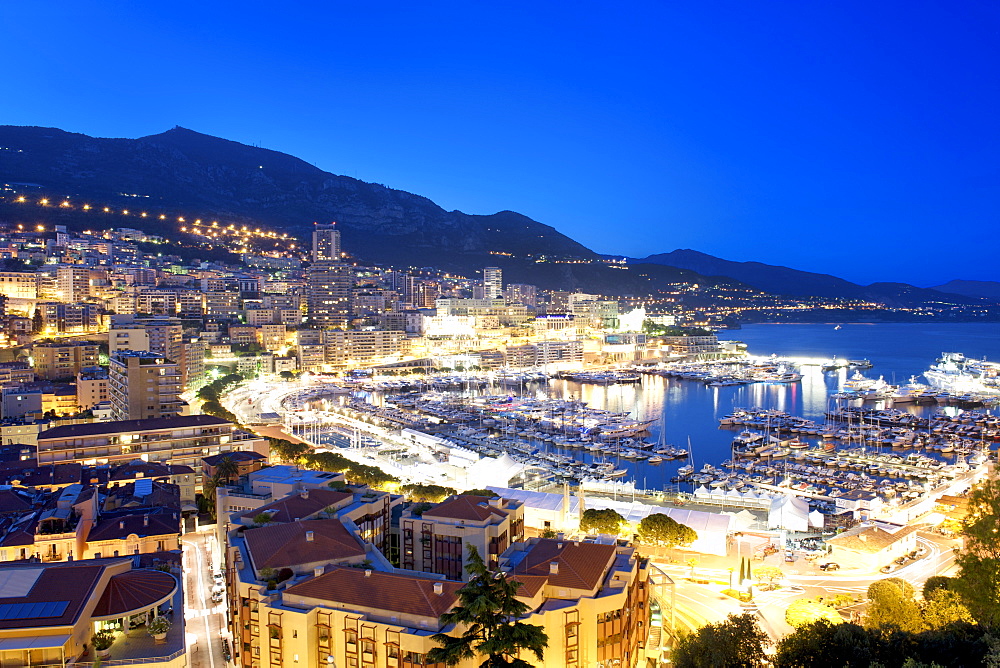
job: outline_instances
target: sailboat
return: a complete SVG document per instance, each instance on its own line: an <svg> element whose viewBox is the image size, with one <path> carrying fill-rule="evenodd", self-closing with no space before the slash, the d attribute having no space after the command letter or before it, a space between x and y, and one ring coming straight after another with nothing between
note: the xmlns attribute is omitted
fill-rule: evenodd
<svg viewBox="0 0 1000 668"><path fill-rule="evenodd" d="M837 324L834 328L835 331L838 330L842 329L842 326L839 324Z"/></svg>

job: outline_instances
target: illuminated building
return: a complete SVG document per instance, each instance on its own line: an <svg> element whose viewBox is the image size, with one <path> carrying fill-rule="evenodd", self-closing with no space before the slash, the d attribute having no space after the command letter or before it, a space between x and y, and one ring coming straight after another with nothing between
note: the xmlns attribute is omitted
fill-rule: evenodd
<svg viewBox="0 0 1000 668"><path fill-rule="evenodd" d="M109 370L109 395L112 405L112 417L116 420L134 420L166 417L180 414L188 405L179 397L182 387L178 364L155 353L147 352L122 351L111 356Z"/></svg>
<svg viewBox="0 0 1000 668"><path fill-rule="evenodd" d="M336 262L341 260L341 253L340 232L335 228L335 224L316 224L312 236L312 262L332 261Z"/></svg>
<svg viewBox="0 0 1000 668"><path fill-rule="evenodd" d="M318 326L346 328L351 315L351 297L354 280L353 266L345 263L328 261L314 263L307 270L308 317L311 323Z"/></svg>
<svg viewBox="0 0 1000 668"><path fill-rule="evenodd" d="M483 293L485 299L497 299L503 297L503 287L502 270L497 267L486 267L483 271Z"/></svg>

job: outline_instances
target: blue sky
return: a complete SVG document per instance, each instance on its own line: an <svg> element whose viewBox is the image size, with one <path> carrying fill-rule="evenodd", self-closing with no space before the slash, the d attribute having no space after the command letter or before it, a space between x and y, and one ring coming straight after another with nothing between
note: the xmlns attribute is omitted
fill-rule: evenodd
<svg viewBox="0 0 1000 668"><path fill-rule="evenodd" d="M566 3L57 2L4 4L0 9L0 55L6 74L0 101L0 124L53 126L97 136L134 137L162 132L175 125L296 155L324 169L428 196L444 207L477 214L512 209L553 226L599 252L640 256L689 247L732 260L754 260L833 274L859 282L899 280L929 286L954 278L1000 280L995 256L1000 249L1000 104L1000 4L983 2L746 2Z"/></svg>

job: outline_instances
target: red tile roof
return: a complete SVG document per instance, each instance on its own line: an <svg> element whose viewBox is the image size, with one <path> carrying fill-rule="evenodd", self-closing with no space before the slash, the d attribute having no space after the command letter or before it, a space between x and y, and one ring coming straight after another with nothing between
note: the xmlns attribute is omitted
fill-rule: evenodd
<svg viewBox="0 0 1000 668"><path fill-rule="evenodd" d="M146 609L170 596L176 591L178 584L173 575L165 572L153 570L132 570L111 577L92 614L95 618L136 612Z"/></svg>
<svg viewBox="0 0 1000 668"><path fill-rule="evenodd" d="M175 508L158 508L129 509L123 512L109 513L102 516L91 530L87 538L88 542L124 539L133 534L140 537L148 536L171 535L180 534L180 512Z"/></svg>
<svg viewBox="0 0 1000 668"><path fill-rule="evenodd" d="M458 591L464 583L441 580L437 581L405 575L400 575L354 568L335 568L318 577L310 578L287 589L285 595L296 595L316 599L336 605L354 606L399 613L437 618L455 605ZM441 584L442 594L434 594L435 581Z"/></svg>
<svg viewBox="0 0 1000 668"><path fill-rule="evenodd" d="M502 518L508 516L508 511L490 505L489 497L469 495L456 495L423 512L422 517L438 517L446 519L451 519L475 521L483 521L495 516Z"/></svg>
<svg viewBox="0 0 1000 668"><path fill-rule="evenodd" d="M514 569L514 574L548 576L548 581L552 586L588 590L594 590L600 583L609 567L613 564L616 552L616 546L585 542L561 541L554 539L542 539L528 551L524 558ZM550 563L557 563L558 573L552 573Z"/></svg>
<svg viewBox="0 0 1000 668"><path fill-rule="evenodd" d="M80 613L93 594L107 563L88 561L86 562L68 562L46 566L26 596L0 598L0 604L23 604L66 601L68 604L59 617L21 619L10 619L0 620L0 629L11 629L73 625L76 621ZM39 564L25 564L0 566L0 573L13 569L38 569Z"/></svg>
<svg viewBox="0 0 1000 668"><path fill-rule="evenodd" d="M323 520L309 520L249 529L244 532L244 538L252 563L257 570L267 567L277 569L294 567L319 562L329 562L364 557L366 553L364 546L336 519ZM312 532L312 541L307 539L307 532Z"/></svg>
<svg viewBox="0 0 1000 668"><path fill-rule="evenodd" d="M328 489L309 489L304 497L302 492L288 496L253 510L247 511L239 515L238 517L252 519L262 513L273 510L271 517L271 522L289 522L308 517L323 510L328 506L335 505L353 496L351 492L345 492Z"/></svg>

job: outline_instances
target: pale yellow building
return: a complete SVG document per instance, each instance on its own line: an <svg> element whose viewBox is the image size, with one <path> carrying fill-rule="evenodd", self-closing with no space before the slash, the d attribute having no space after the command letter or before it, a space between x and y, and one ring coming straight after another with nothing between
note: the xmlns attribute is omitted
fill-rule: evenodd
<svg viewBox="0 0 1000 668"><path fill-rule="evenodd" d="M103 559L45 564L5 564L0 567L0 607L9 611L7 617L0 621L0 663L4 666L63 666L77 663L92 665L96 658L91 643L95 631L110 629L116 639L104 661L106 665L142 664L151 668L182 668L186 665L183 596L177 579L173 574L160 571L133 568L131 559ZM128 641L125 634L132 628L131 636L146 632L142 627L158 614L165 614L168 609L174 609L171 627L161 643Z"/></svg>

